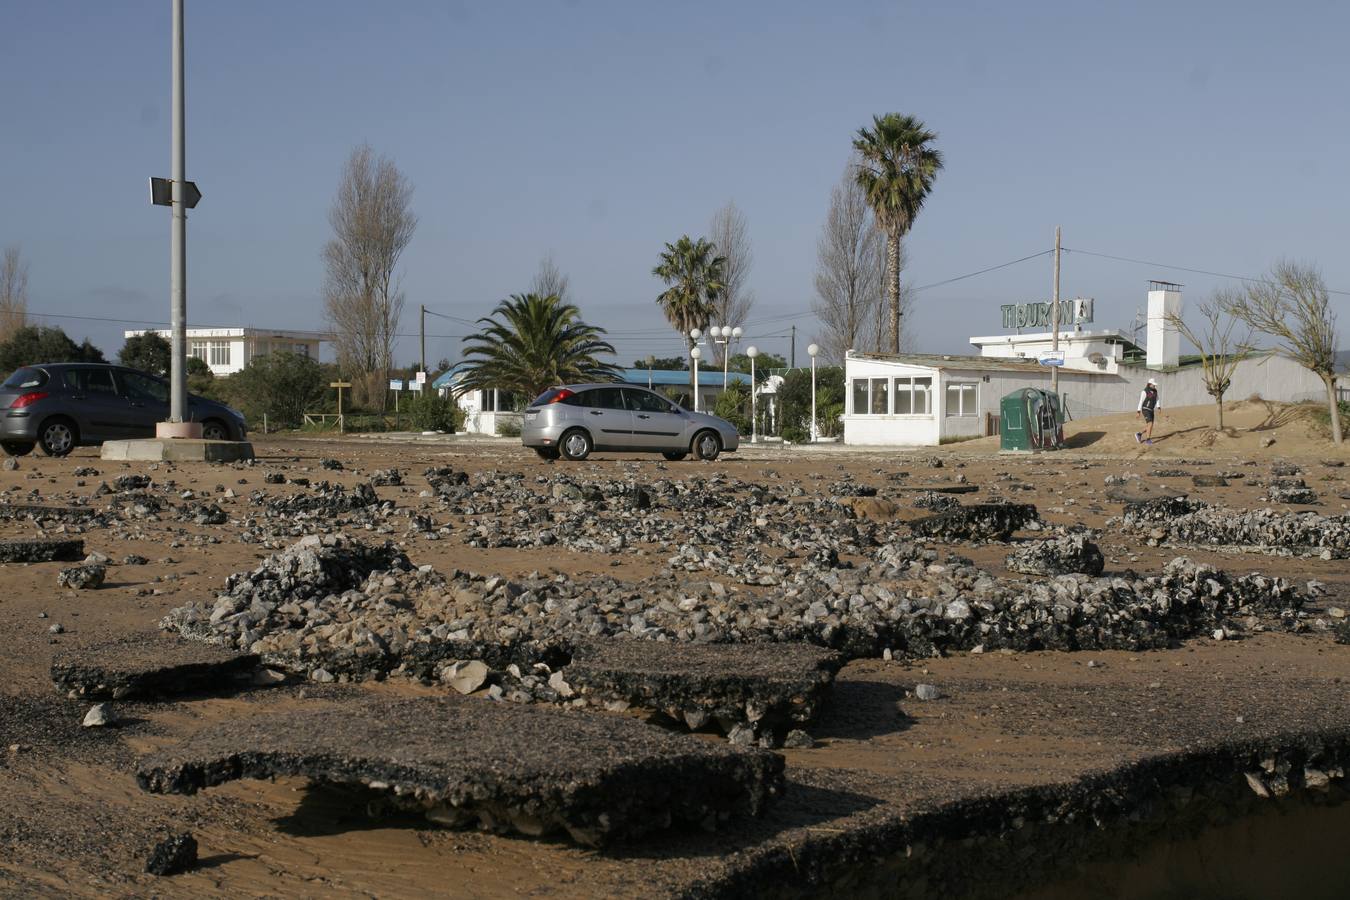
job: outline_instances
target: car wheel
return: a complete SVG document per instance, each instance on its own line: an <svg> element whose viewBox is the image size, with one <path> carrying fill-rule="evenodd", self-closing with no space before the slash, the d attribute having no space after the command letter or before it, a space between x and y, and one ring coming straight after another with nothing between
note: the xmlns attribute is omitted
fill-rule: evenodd
<svg viewBox="0 0 1350 900"><path fill-rule="evenodd" d="M223 422L214 419L203 421L202 432L203 440L222 441L230 440L229 431Z"/></svg>
<svg viewBox="0 0 1350 900"><path fill-rule="evenodd" d="M61 417L46 420L39 429L38 444L46 455L53 457L59 457L67 455L74 449L78 442L76 427L71 420Z"/></svg>
<svg viewBox="0 0 1350 900"><path fill-rule="evenodd" d="M683 461L688 455L688 451L663 451L662 454L665 459L672 462Z"/></svg>
<svg viewBox="0 0 1350 900"><path fill-rule="evenodd" d="M29 454L35 447L35 442L11 441L0 442L0 447L8 456L24 456Z"/></svg>
<svg viewBox="0 0 1350 900"><path fill-rule="evenodd" d="M536 447L534 450L540 458L549 461L554 461L560 458L560 451L555 447Z"/></svg>
<svg viewBox="0 0 1350 900"><path fill-rule="evenodd" d="M574 429L565 433L559 441L559 448L562 457L572 461L584 460L590 453L593 447L591 438L587 432L581 429Z"/></svg>
<svg viewBox="0 0 1350 900"><path fill-rule="evenodd" d="M720 437L714 431L706 430L696 435L693 441L693 449L698 459L711 461L716 459L721 452L722 446Z"/></svg>

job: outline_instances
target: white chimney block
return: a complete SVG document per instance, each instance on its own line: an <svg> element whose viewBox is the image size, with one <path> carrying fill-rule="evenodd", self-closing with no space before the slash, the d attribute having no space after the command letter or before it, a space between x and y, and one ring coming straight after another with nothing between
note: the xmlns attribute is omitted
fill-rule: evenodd
<svg viewBox="0 0 1350 900"><path fill-rule="evenodd" d="M1146 361L1148 368L1171 367L1178 365L1180 353L1180 334L1176 327L1168 322L1168 315L1180 315L1182 302L1181 290L1153 289L1148 294Z"/></svg>

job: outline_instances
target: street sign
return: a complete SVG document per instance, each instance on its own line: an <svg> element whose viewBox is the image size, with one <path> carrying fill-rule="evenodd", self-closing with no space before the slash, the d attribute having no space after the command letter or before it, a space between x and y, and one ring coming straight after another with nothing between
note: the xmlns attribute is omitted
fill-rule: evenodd
<svg viewBox="0 0 1350 900"><path fill-rule="evenodd" d="M404 381L400 379L391 379L389 383L389 390L397 392L404 390Z"/></svg>
<svg viewBox="0 0 1350 900"><path fill-rule="evenodd" d="M1065 361L1065 351L1061 350L1047 350L1041 352L1038 357L1039 364L1043 366L1063 366Z"/></svg>
<svg viewBox="0 0 1350 900"><path fill-rule="evenodd" d="M351 388L352 384L350 382L339 381L333 382L328 385L332 388L337 388L341 389L346 388Z"/></svg>
<svg viewBox="0 0 1350 900"><path fill-rule="evenodd" d="M153 205L172 206L172 181L168 179L151 177L149 180L150 184L151 200ZM189 209L194 208L203 196L194 182L184 182L184 206Z"/></svg>
<svg viewBox="0 0 1350 900"><path fill-rule="evenodd" d="M417 392L421 392L424 387L424 383L419 381L412 381L408 383L408 389Z"/></svg>
<svg viewBox="0 0 1350 900"><path fill-rule="evenodd" d="M427 382L427 373L424 371L418 371L415 376L415 381L420 384Z"/></svg>

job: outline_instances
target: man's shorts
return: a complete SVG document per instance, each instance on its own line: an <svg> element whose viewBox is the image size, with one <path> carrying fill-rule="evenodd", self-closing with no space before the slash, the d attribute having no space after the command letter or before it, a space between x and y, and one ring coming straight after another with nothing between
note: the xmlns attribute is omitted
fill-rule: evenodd
<svg viewBox="0 0 1350 900"><path fill-rule="evenodd" d="M1145 409L1141 411L1143 416L1146 423L1153 423L1155 414L1153 410Z"/></svg>

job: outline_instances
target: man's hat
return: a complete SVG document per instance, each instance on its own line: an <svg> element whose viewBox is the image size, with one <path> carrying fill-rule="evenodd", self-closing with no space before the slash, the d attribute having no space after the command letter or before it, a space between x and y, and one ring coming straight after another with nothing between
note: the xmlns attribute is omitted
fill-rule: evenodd
<svg viewBox="0 0 1350 900"><path fill-rule="evenodd" d="M1156 386L1157 382L1154 378L1149 378L1147 384L1151 385Z"/></svg>

